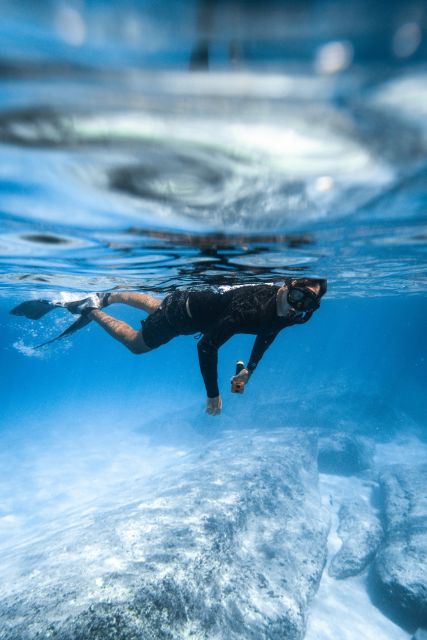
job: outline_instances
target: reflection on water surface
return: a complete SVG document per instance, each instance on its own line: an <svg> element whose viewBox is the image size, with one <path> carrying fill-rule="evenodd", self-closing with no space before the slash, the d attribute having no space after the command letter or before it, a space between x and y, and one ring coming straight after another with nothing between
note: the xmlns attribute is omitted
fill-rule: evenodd
<svg viewBox="0 0 427 640"><path fill-rule="evenodd" d="M49 78L8 80L8 105L0 114L0 159L3 165L0 181L3 207L0 245L4 269L0 279L5 295L19 284L22 295L54 289L85 291L134 288L162 292L190 284L280 281L285 275L298 274L329 277L331 297L424 292L427 280L425 253L427 186L427 128L423 119L409 116L408 93L399 98L400 75L384 78L359 69L335 80L311 75L310 91L301 90L310 75L269 76L253 72L222 74L166 72L154 76L145 72L108 76L98 72L69 76L51 70ZM420 70L407 73L406 86L411 86L411 100L425 95Z"/></svg>

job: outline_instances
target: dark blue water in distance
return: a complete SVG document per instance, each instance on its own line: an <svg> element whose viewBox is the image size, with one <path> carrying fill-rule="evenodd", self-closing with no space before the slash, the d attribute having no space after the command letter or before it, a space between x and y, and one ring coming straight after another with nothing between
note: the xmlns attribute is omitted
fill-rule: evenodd
<svg viewBox="0 0 427 640"><path fill-rule="evenodd" d="M427 624L427 391L427 66L427 9L422 2L224 2L50 2L2 2L0 32L0 307L2 370L0 414L0 639L108 639L393 640L422 637ZM242 396L229 393L236 360L249 358L253 336L236 335L220 349L218 371L224 411L217 418L205 415L205 394L194 336L180 337L148 355L133 355L94 324L41 350L34 347L62 332L75 318L60 308L37 322L8 314L15 305L33 298L85 297L90 292L139 291L162 297L180 287L282 282L288 276L328 278L328 292L310 322L284 330L268 350ZM117 305L110 312L138 329L145 313Z"/></svg>

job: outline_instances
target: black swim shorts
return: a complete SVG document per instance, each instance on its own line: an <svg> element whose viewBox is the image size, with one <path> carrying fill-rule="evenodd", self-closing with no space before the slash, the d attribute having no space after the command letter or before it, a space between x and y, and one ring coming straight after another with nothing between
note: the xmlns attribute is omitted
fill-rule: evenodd
<svg viewBox="0 0 427 640"><path fill-rule="evenodd" d="M179 335L188 335L198 332L194 322L187 312L186 304L188 296L188 292L178 290L167 296L163 301L159 308L144 321L142 323L142 335L145 343L149 348L154 349L168 342L173 338Z"/></svg>

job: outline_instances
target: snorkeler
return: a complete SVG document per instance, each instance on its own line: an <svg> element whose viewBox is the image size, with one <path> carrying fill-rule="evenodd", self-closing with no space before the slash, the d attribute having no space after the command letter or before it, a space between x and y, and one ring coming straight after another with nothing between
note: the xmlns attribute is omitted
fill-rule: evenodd
<svg viewBox="0 0 427 640"><path fill-rule="evenodd" d="M230 287L178 290L161 299L145 294L130 292L114 292L103 294L92 294L86 299L60 304L72 313L81 315L75 324L64 332L60 337L94 320L110 335L124 345L134 354L143 354L159 347L178 335L203 334L197 345L200 367L207 393L207 414L217 415L221 412L222 402L217 380L218 349L234 335L239 333L256 335L255 342L247 365L232 380L246 384L267 349L281 330L290 326L307 322L320 305L320 300L326 291L326 280L311 278L288 279L283 286L268 284L239 285ZM125 304L149 313L140 330L135 330L126 323L107 314L102 309L113 304ZM43 301L36 300L23 303L10 312L37 320L59 305Z"/></svg>

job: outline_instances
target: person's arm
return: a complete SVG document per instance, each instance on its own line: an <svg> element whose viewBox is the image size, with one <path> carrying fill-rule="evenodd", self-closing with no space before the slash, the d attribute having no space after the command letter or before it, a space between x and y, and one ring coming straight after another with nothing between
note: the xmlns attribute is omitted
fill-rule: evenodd
<svg viewBox="0 0 427 640"><path fill-rule="evenodd" d="M233 322L229 319L224 319L207 332L197 344L200 368L207 392L208 400L208 413L210 408L219 410L216 413L220 413L221 405L217 377L218 349L229 339L235 334L235 328ZM209 400L220 399L215 402L209 403Z"/></svg>
<svg viewBox="0 0 427 640"><path fill-rule="evenodd" d="M265 352L272 343L278 334L280 330L267 333L258 334L254 344L246 370L250 376L254 371ZM315 311L305 312L301 317L293 318L293 323L298 324L305 324L312 316ZM242 375L245 370L244 368L241 373Z"/></svg>
<svg viewBox="0 0 427 640"><path fill-rule="evenodd" d="M257 334L247 367L242 369L238 374L232 378L232 381L241 381L246 384L251 376L268 347L271 345L278 333L278 331L269 333Z"/></svg>
<svg viewBox="0 0 427 640"><path fill-rule="evenodd" d="M264 333L258 334L255 340L248 364L246 368L250 375L252 374L265 352L272 343L276 337L279 331L272 331L274 332Z"/></svg>

